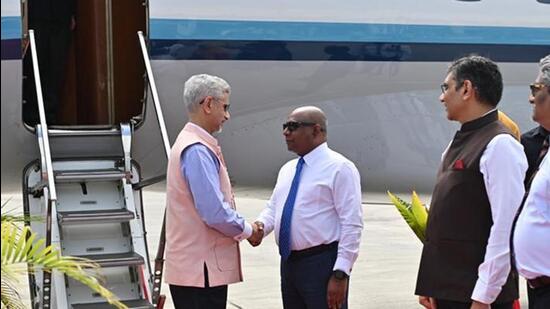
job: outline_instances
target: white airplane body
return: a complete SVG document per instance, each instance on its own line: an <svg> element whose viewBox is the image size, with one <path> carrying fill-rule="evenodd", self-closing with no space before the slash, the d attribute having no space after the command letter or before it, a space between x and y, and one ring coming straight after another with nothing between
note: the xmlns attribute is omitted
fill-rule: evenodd
<svg viewBox="0 0 550 309"><path fill-rule="evenodd" d="M286 150L281 125L290 111L298 106L315 105L327 112L329 145L353 161L361 173L364 190L431 190L441 153L459 126L446 120L444 108L439 101L440 86L450 62L471 52L487 56L498 62L504 78L504 95L498 107L515 120L523 131L535 126L527 99L529 85L536 76L538 60L550 52L550 7L546 1L488 0L472 2L449 0L412 1L390 0L330 2L326 1L201 1L156 0L148 2L147 29L138 29L148 33L150 57L169 136L172 142L185 123L186 117L181 95L183 83L193 74L208 73L223 77L232 85L231 118L219 137L233 182L238 185L274 185L279 167L295 155ZM2 0L2 192L20 190L23 166L39 157L36 136L22 121L22 72L21 39L25 30L19 2ZM166 162L155 114L149 103L143 123L137 130L133 158L140 163L145 177L163 174Z"/></svg>

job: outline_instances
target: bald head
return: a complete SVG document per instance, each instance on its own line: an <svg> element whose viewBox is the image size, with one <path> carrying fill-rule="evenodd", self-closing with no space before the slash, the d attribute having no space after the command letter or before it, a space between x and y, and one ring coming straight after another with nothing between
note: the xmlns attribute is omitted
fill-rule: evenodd
<svg viewBox="0 0 550 309"><path fill-rule="evenodd" d="M325 113L319 108L314 106L304 106L296 109L288 116L293 118L297 121L304 122L308 122L312 123L319 124L322 130L325 134L327 130L327 121Z"/></svg>
<svg viewBox="0 0 550 309"><path fill-rule="evenodd" d="M283 126L284 128L283 133L289 150L301 156L305 155L320 145L326 142L327 138L326 130L327 124L326 117L323 111L317 107L311 106L304 106L296 109L290 113L287 119L287 123Z"/></svg>

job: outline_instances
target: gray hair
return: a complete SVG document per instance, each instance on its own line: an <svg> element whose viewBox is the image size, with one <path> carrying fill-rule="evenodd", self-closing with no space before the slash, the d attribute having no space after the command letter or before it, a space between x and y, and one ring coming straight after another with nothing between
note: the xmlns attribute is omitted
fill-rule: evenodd
<svg viewBox="0 0 550 309"><path fill-rule="evenodd" d="M183 99L185 105L190 113L197 111L198 107L207 96L211 96L218 99L221 99L225 93L230 94L231 89L228 83L223 79L219 77L206 74L198 74L190 77L184 84Z"/></svg>
<svg viewBox="0 0 550 309"><path fill-rule="evenodd" d="M547 56L541 59L539 64L540 70L540 74L541 82L546 85L550 87L550 55L547 55Z"/></svg>

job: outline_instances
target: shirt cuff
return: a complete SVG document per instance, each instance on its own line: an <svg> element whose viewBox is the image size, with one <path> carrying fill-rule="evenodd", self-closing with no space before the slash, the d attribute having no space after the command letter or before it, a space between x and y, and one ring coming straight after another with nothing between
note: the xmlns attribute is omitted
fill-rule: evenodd
<svg viewBox="0 0 550 309"><path fill-rule="evenodd" d="M471 298L476 301L486 304L490 304L494 302L501 291L501 287L496 287L488 285L482 281L478 278L474 289Z"/></svg>
<svg viewBox="0 0 550 309"><path fill-rule="evenodd" d="M344 258L338 257L334 265L333 270L340 270L344 272L349 276L351 271L352 263L352 262Z"/></svg>
<svg viewBox="0 0 550 309"><path fill-rule="evenodd" d="M252 225L249 223L245 221L244 224L244 228L242 233L238 235L237 235L233 238L237 241L241 241L245 239L247 239L252 235L253 231Z"/></svg>

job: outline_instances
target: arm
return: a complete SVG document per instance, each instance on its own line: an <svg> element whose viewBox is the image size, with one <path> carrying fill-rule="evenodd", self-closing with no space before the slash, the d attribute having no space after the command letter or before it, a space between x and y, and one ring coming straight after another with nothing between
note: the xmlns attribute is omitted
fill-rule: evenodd
<svg viewBox="0 0 550 309"><path fill-rule="evenodd" d="M507 279L510 269L510 262L509 241L513 219L521 202L524 192L523 181L527 167L527 162L521 145L511 136L507 134L501 134L492 139L485 149L480 161L480 171L483 175L492 213L493 224L491 228L484 260L480 265L478 271L478 278L472 296L472 301L490 305L496 299Z"/></svg>
<svg viewBox="0 0 550 309"><path fill-rule="evenodd" d="M180 162L182 176L187 182L193 197L194 203L200 217L208 226L235 240L242 240L252 235L253 227L248 223L224 200L223 194L220 189L219 170L219 162L213 153L202 144L196 144L190 146L182 153Z"/></svg>
<svg viewBox="0 0 550 309"><path fill-rule="evenodd" d="M338 249L338 255L333 270L343 271L349 276L353 264L357 258L359 249L361 234L363 226L361 197L360 178L359 173L353 164L349 163L345 163L336 174L333 185L333 196L335 209L339 218L341 228ZM348 278L340 276L333 275L329 280L327 288L327 303L330 308L340 308L341 304L343 303L348 285Z"/></svg>
<svg viewBox="0 0 550 309"><path fill-rule="evenodd" d="M343 270L348 276L354 263L358 256L361 234L363 227L362 197L360 183L360 175L356 168L350 163L345 163L337 173L334 180L333 189L333 196L335 207L341 226L341 230L339 242L337 259L334 266L334 270Z"/></svg>
<svg viewBox="0 0 550 309"><path fill-rule="evenodd" d="M280 182L283 177L284 170L288 163L283 166L279 172L276 184L271 196L269 200L266 205L266 207L260 214L257 219L257 222L261 222L264 226L264 235L267 235L273 231L275 226L276 207L278 195L277 194L277 188Z"/></svg>

